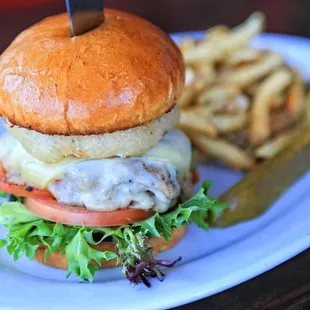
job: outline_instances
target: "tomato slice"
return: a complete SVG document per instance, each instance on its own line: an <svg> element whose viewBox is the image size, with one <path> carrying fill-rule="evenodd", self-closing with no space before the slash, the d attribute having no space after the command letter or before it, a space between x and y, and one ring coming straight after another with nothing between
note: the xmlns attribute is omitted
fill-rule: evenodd
<svg viewBox="0 0 310 310"><path fill-rule="evenodd" d="M153 215L154 211L146 211L138 209L123 209L112 211L92 211L85 208L59 204L55 199L40 199L26 198L25 201L26 208L34 214L44 219L51 221L68 225L72 225L94 227L117 226L126 225L146 219Z"/></svg>
<svg viewBox="0 0 310 310"><path fill-rule="evenodd" d="M53 195L47 191L25 186L9 183L5 178L1 177L0 178L0 191L2 191L21 197L29 197L45 199L49 198L52 199Z"/></svg>
<svg viewBox="0 0 310 310"><path fill-rule="evenodd" d="M5 172L1 164L0 165L0 191L3 191L17 196L24 197L29 197L45 199L46 198L53 198L53 196L50 192L43 190L38 189L33 187L14 184L7 181L5 177Z"/></svg>
<svg viewBox="0 0 310 310"><path fill-rule="evenodd" d="M0 163L0 177L5 177L5 171L2 165Z"/></svg>

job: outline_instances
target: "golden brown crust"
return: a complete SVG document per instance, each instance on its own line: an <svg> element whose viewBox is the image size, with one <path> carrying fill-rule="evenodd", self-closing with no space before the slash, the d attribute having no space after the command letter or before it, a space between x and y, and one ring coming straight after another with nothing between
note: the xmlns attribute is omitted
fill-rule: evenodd
<svg viewBox="0 0 310 310"><path fill-rule="evenodd" d="M145 124L171 110L182 93L184 81L184 65L180 51L166 33L146 20L130 14L110 9L105 9L105 21L100 27L80 36L71 39L67 14L62 14L45 19L22 33L17 37L0 58L0 115L7 119L13 124L47 134L70 135L84 135L108 133L118 130L122 130Z"/></svg>
<svg viewBox="0 0 310 310"><path fill-rule="evenodd" d="M170 241L166 242L163 238L152 238L151 242L153 246L153 254L155 255L159 252L166 250L172 247L180 241L184 235L186 231L187 226L183 226L175 229L172 233ZM64 269L68 269L68 263L65 255L61 255L59 252L51 253L46 261L44 260L44 256L46 248L42 246L36 251L35 259L39 262L55 268ZM113 243L105 242L93 247L101 251L115 251L115 247ZM100 267L103 268L115 267L117 265L115 260L108 261L102 260Z"/></svg>

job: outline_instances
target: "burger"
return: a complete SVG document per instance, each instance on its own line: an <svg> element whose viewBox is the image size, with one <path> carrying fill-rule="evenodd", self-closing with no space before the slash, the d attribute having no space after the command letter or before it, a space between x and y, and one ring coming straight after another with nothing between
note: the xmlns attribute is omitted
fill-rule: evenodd
<svg viewBox="0 0 310 310"><path fill-rule="evenodd" d="M179 116L177 103L182 93L184 81L184 65L180 51L167 34L156 26L141 18L121 11L104 9L105 20L102 25L80 36L71 37L68 18L66 14L49 17L21 33L0 57L0 114L7 131L0 139L0 193L8 198L0 205L0 223L7 229L7 235L0 243L16 261L22 255L53 267L67 269L67 276L74 273L83 281L93 281L95 272L102 268L121 265L125 276L134 284L143 283L150 287L150 277L164 278L160 266L171 267L181 258L170 261L154 259L156 254L173 246L182 239L188 223L195 223L204 229L208 228L206 220L217 216L224 208L216 199L208 197L207 192L210 183L204 183L198 193L192 197L191 145L189 139L177 128Z"/></svg>

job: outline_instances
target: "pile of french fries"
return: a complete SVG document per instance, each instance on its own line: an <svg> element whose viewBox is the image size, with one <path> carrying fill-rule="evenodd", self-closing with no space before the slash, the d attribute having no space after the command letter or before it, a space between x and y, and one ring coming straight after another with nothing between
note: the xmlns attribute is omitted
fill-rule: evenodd
<svg viewBox="0 0 310 310"><path fill-rule="evenodd" d="M186 65L186 84L184 92L179 103L182 112L180 126L190 137L194 146L209 158L216 159L232 167L240 169L249 169L262 160L273 157L291 143L298 133L302 125L310 119L309 107L310 103L310 95L305 99L305 85L299 70L288 65L280 54L267 50L259 50L249 46L249 41L263 31L265 17L260 13L254 13L242 24L232 29L220 25L207 30L203 39L198 41L188 36L179 43Z"/></svg>

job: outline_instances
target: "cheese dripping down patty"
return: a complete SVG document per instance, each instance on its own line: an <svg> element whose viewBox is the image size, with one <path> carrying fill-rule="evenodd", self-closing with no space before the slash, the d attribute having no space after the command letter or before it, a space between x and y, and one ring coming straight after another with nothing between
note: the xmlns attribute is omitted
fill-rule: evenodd
<svg viewBox="0 0 310 310"><path fill-rule="evenodd" d="M25 151L20 143L7 133L1 137L0 142L3 147L0 150L0 160L7 173L7 177L10 182L18 184L24 184L48 190L53 194L60 203L86 207L90 210L96 210L109 211L128 207L148 210L152 209L160 213L167 211L170 207L174 206L181 196L187 196L191 188L190 180L191 146L189 140L180 130L172 129L167 132L157 144L146 152L143 156L126 158L111 158L92 160L81 159L69 157L56 164L43 163Z"/></svg>

